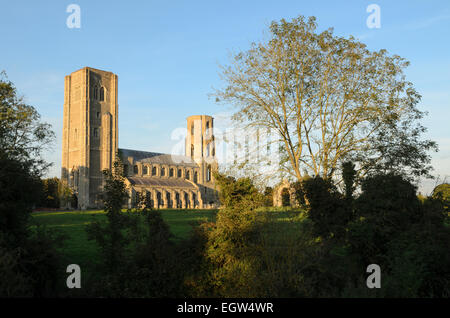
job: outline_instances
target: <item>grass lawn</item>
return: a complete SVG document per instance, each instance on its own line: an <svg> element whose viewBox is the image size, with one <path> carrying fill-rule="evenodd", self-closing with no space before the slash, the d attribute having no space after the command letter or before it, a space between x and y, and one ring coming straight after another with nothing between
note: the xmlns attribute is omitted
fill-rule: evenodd
<svg viewBox="0 0 450 318"><path fill-rule="evenodd" d="M63 258L62 262L64 267L70 264L78 264L82 269L84 279L90 281L96 278L95 268L99 261L99 249L96 242L88 240L86 230L86 226L94 221L106 222L106 217L105 212L97 210L95 211L57 211L51 212L41 211L32 213L32 221L35 227L38 224L57 231L66 236L61 252ZM303 218L303 214L299 211L283 208L265 208L258 212L262 213L266 213L275 221L270 229L269 235L274 244L283 244L285 238L290 236L293 240L302 232L301 227ZM177 241L187 238L194 225L201 221L214 221L218 210L174 210L168 209L161 211L163 219L167 222L173 235L173 240Z"/></svg>
<svg viewBox="0 0 450 318"><path fill-rule="evenodd" d="M92 269L98 262L98 256L99 250L96 242L87 240L86 226L94 221L106 221L106 216L104 211L75 211L35 212L32 215L33 224L43 225L50 229L55 229L66 236L64 246L61 250L64 258L64 262L68 264L77 264L84 269L84 275L89 275ZM163 218L169 225L175 241L180 240L187 237L192 229L192 225L201 220L214 220L217 210L169 210L161 210Z"/></svg>

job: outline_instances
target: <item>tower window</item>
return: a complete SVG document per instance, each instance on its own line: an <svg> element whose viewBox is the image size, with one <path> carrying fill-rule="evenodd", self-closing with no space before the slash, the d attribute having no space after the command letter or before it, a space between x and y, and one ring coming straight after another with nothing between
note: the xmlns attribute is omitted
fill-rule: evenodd
<svg viewBox="0 0 450 318"><path fill-rule="evenodd" d="M100 117L100 112L96 112L96 118L99 119Z"/></svg>
<svg viewBox="0 0 450 318"><path fill-rule="evenodd" d="M104 101L104 89L102 86L100 89L100 96L99 100L102 101Z"/></svg>
<svg viewBox="0 0 450 318"><path fill-rule="evenodd" d="M165 176L165 168L163 168L165 167L161 168L161 176Z"/></svg>
<svg viewBox="0 0 450 318"><path fill-rule="evenodd" d="M198 175L197 171L195 172L194 173L194 181L193 179L194 183L196 183L198 182Z"/></svg>
<svg viewBox="0 0 450 318"><path fill-rule="evenodd" d="M208 165L207 170L207 181L211 181L211 177L212 173L211 169L211 165Z"/></svg>
<svg viewBox="0 0 450 318"><path fill-rule="evenodd" d="M195 156L194 155L194 146L195 145L191 144L191 157Z"/></svg>
<svg viewBox="0 0 450 318"><path fill-rule="evenodd" d="M192 123L191 126L191 135L194 135L194 123Z"/></svg>
<svg viewBox="0 0 450 318"><path fill-rule="evenodd" d="M170 168L169 173L169 177L173 177L174 175L174 169L172 168Z"/></svg>
<svg viewBox="0 0 450 318"><path fill-rule="evenodd" d="M93 131L93 135L96 139L98 136L98 128L94 128Z"/></svg>
<svg viewBox="0 0 450 318"><path fill-rule="evenodd" d="M185 177L188 181L190 178L190 172L191 171L187 170L185 176Z"/></svg>
<svg viewBox="0 0 450 318"><path fill-rule="evenodd" d="M152 168L152 176L156 176L156 168L154 165Z"/></svg>
<svg viewBox="0 0 450 318"><path fill-rule="evenodd" d="M182 170L180 169L178 169L177 176L179 178L181 178L182 174Z"/></svg>
<svg viewBox="0 0 450 318"><path fill-rule="evenodd" d="M97 86L94 86L93 92L93 96L96 101L98 98L98 90Z"/></svg>
<svg viewBox="0 0 450 318"><path fill-rule="evenodd" d="M149 167L145 166L143 168L143 174L146 175L148 174L148 168Z"/></svg>

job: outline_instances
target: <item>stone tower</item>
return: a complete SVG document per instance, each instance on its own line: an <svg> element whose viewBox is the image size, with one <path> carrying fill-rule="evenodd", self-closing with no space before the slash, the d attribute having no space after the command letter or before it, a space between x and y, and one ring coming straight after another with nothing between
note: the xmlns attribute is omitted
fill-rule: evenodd
<svg viewBox="0 0 450 318"><path fill-rule="evenodd" d="M101 200L100 195L103 182L102 169L111 169L118 147L118 76L112 73L92 68L86 67L65 76L65 88L63 122L62 159L62 171L61 178L68 186L72 188L77 199L78 208L85 209L91 207L101 207Z"/></svg>
<svg viewBox="0 0 450 318"><path fill-rule="evenodd" d="M209 193L213 194L214 187L213 172L217 170L218 166L215 151L215 139L213 131L213 117L205 115L195 115L187 118L187 129L185 155L192 158L200 167L200 173L197 177L198 183L202 184L206 188L204 191L207 198L209 197Z"/></svg>

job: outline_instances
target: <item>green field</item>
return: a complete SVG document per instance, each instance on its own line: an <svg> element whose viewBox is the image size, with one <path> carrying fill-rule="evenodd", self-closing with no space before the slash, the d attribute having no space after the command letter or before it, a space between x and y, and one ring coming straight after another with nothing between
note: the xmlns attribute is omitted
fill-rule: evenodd
<svg viewBox="0 0 450 318"><path fill-rule="evenodd" d="M106 216L105 211L68 211L46 212L35 212L32 214L33 224L38 224L57 231L66 236L64 246L61 250L64 260L68 264L77 264L86 269L92 269L98 262L98 255L99 251L96 242L88 240L86 230L86 226L94 221L98 221L102 222L106 221ZM193 225L200 221L214 220L217 210L169 210L161 210L163 218L169 225L175 241L188 237Z"/></svg>
<svg viewBox="0 0 450 318"><path fill-rule="evenodd" d="M106 222L107 219L104 211L95 210L97 211L75 211L33 212L32 219L33 227L40 225L56 231L64 235L65 239L60 250L62 257L63 266L70 264L78 264L83 270L83 276L87 281L96 280L96 267L99 263L99 249L96 242L88 239L86 230L86 226L95 221ZM264 208L259 212L267 214L274 221L268 233L274 245L284 245L287 237L294 240L302 233L302 225L304 218L304 214L300 211L284 208ZM167 222L173 235L173 241L179 241L188 237L193 227L200 221L214 221L218 210L169 210L161 210L162 217Z"/></svg>

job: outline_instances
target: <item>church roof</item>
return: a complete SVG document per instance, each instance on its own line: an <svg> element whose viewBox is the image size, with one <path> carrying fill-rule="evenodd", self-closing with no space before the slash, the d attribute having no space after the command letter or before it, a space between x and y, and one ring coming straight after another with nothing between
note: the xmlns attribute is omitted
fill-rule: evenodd
<svg viewBox="0 0 450 318"><path fill-rule="evenodd" d="M166 164L169 165L180 165L194 167L199 167L190 157L179 155L165 154L161 153L149 152L135 150L123 149L119 149L119 152L124 159L129 157L133 157L135 161L138 161L144 163Z"/></svg>
<svg viewBox="0 0 450 318"><path fill-rule="evenodd" d="M133 185L142 186L146 186L161 187L168 188L172 187L179 188L183 188L193 190L197 189L195 185L183 179L178 179L180 178L174 179L158 178L144 177L127 177L128 181Z"/></svg>

